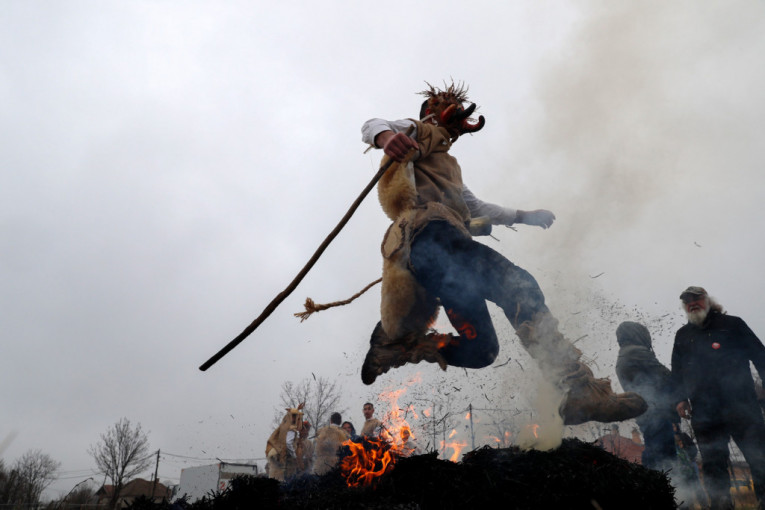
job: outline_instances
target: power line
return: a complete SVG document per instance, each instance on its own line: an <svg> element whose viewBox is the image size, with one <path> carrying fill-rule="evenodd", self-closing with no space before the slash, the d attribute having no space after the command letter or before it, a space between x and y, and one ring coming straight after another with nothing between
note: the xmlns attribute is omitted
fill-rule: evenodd
<svg viewBox="0 0 765 510"><path fill-rule="evenodd" d="M59 471L58 473L62 475L88 474L92 474L95 470L92 468L83 468L85 469L67 470Z"/></svg>
<svg viewBox="0 0 765 510"><path fill-rule="evenodd" d="M224 459L217 457L204 458L187 456L165 452L160 455L167 455L167 456L185 459L203 461L215 461L232 462L254 460L265 460L265 457L259 458L248 457L246 458L236 458Z"/></svg>
<svg viewBox="0 0 765 510"><path fill-rule="evenodd" d="M217 459L213 457L211 458L203 458L187 456L176 454L171 453L167 452L163 452L162 455L164 455L173 457L189 459L194 460L199 460L206 461L211 460L215 460Z"/></svg>
<svg viewBox="0 0 765 510"><path fill-rule="evenodd" d="M83 476L88 475L100 475L100 473L93 471L89 472L78 475L58 476L55 480L66 480L81 479Z"/></svg>

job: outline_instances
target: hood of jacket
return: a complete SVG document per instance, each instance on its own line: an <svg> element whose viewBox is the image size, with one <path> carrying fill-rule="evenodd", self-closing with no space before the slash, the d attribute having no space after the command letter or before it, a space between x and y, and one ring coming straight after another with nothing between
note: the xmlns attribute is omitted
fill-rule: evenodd
<svg viewBox="0 0 765 510"><path fill-rule="evenodd" d="M643 347L651 350L652 348L651 336L647 328L641 324L627 321L620 324L616 331L617 341L620 347L635 346Z"/></svg>

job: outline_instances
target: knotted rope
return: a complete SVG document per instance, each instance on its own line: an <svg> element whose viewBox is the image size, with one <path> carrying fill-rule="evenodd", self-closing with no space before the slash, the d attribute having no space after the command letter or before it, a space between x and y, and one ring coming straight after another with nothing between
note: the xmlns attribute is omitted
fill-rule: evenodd
<svg viewBox="0 0 765 510"><path fill-rule="evenodd" d="M382 277L369 284L360 291L347 299L324 304L317 304L308 296L304 305L305 311L297 313L293 315L300 318L302 322L308 318L315 312L322 311L333 307L342 306L350 303L360 296L372 287L382 281Z"/></svg>

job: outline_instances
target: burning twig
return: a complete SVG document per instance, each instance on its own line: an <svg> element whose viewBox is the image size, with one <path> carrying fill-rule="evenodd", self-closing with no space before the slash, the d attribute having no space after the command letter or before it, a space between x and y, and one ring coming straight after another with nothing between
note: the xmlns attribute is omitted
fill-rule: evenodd
<svg viewBox="0 0 765 510"><path fill-rule="evenodd" d="M509 357L507 361L501 364L493 366L495 367L493 368L498 368L507 365L512 359L512 357Z"/></svg>

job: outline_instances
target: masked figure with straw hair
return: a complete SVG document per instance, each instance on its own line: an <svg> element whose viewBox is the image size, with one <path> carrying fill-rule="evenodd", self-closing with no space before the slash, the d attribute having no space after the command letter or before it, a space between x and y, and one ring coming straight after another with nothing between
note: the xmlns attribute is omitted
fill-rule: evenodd
<svg viewBox="0 0 765 510"><path fill-rule="evenodd" d="M267 460L267 472L269 477L283 482L289 474L294 474L297 459L296 448L298 444L300 430L303 428L303 402L296 408L286 408L287 412L279 426L272 433L268 440L265 452Z"/></svg>
<svg viewBox="0 0 765 510"><path fill-rule="evenodd" d="M372 333L369 350L361 370L363 383L372 384L380 374L406 363L433 362L445 369L448 365L475 369L489 366L498 355L499 345L486 302L491 301L501 307L527 351L538 363L544 376L558 387L564 396L560 411L566 425L591 421L614 422L636 417L647 408L639 394L613 394L609 379L595 379L591 371L580 359L582 354L558 329L558 321L551 315L539 286L531 275L494 250L474 240L472 236L490 234L491 226L523 224L547 229L556 217L548 210L517 210L483 202L475 197L463 183L461 168L448 149L465 133L476 133L484 127L484 117L471 118L477 106L468 100L466 86L452 83L442 90L428 84L418 120L410 119L395 121L371 119L362 126L362 141L384 151L383 165L391 158L393 163L378 183L378 194L383 210L392 221L382 243L383 265L381 319ZM443 306L458 335L438 333L430 329L439 306Z"/></svg>

